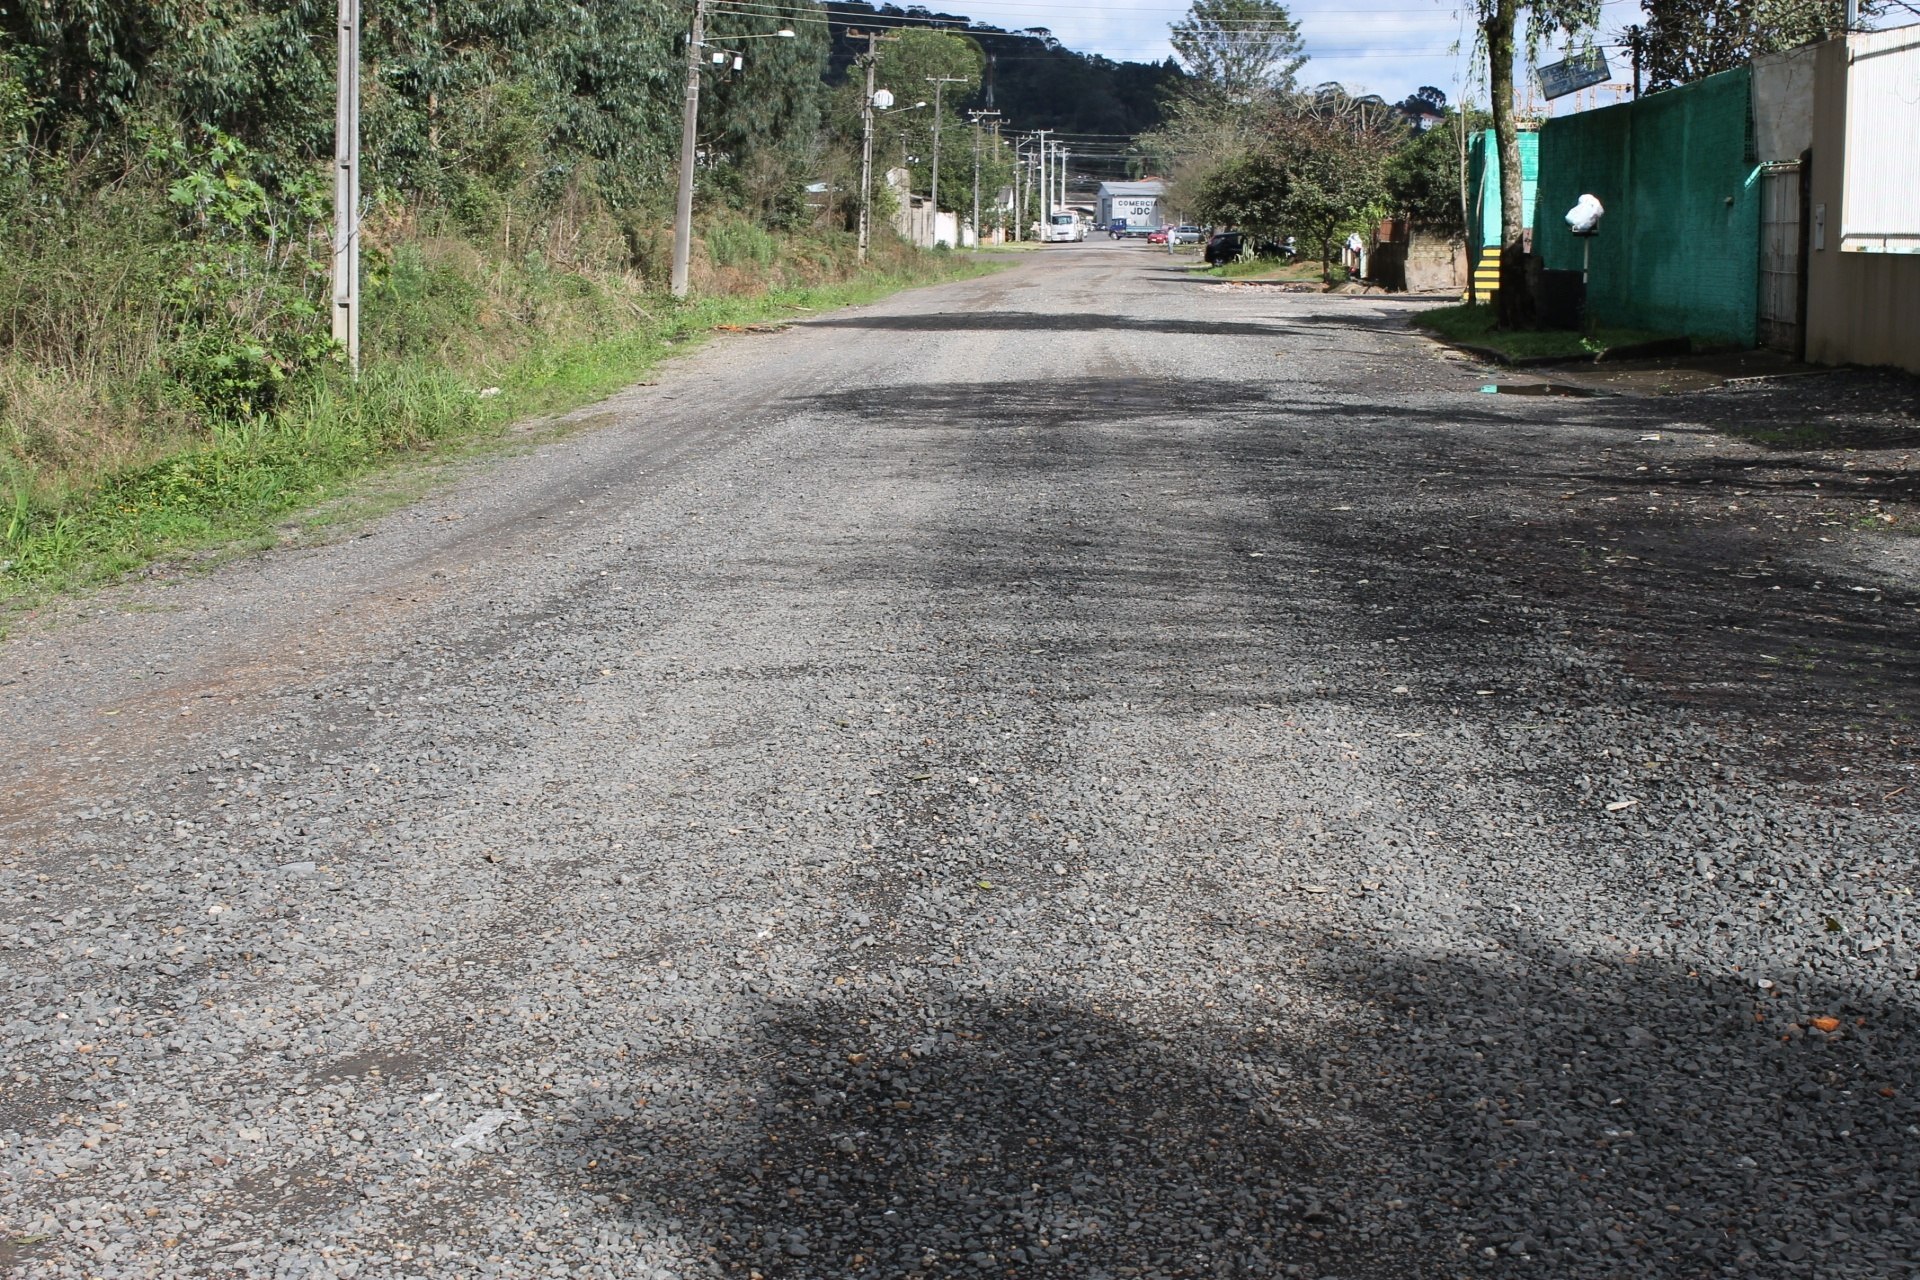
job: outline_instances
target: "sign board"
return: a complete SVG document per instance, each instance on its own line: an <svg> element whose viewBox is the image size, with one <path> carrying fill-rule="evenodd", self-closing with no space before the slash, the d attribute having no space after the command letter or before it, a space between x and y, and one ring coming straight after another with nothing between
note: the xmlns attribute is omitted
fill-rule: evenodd
<svg viewBox="0 0 1920 1280"><path fill-rule="evenodd" d="M1609 80L1611 73L1603 50L1598 47L1571 55L1559 62L1539 67L1537 73L1545 99L1552 100Z"/></svg>
<svg viewBox="0 0 1920 1280"><path fill-rule="evenodd" d="M1142 224L1148 223L1156 217L1158 202L1156 197L1116 197L1109 198L1109 219Z"/></svg>

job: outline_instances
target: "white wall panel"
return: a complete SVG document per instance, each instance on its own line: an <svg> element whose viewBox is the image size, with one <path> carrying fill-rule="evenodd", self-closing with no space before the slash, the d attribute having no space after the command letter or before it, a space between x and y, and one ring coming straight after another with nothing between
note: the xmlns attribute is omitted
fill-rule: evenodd
<svg viewBox="0 0 1920 1280"><path fill-rule="evenodd" d="M1841 217L1841 249L1856 252L1920 252L1920 26L1853 36L1849 39L1844 190Z"/></svg>

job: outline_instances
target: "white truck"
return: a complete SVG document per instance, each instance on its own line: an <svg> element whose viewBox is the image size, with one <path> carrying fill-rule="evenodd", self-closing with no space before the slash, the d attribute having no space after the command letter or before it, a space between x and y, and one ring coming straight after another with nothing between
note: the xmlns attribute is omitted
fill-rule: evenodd
<svg viewBox="0 0 1920 1280"><path fill-rule="evenodd" d="M1076 212L1069 211L1053 212L1041 226L1041 240L1047 243L1080 242L1086 239L1087 227Z"/></svg>

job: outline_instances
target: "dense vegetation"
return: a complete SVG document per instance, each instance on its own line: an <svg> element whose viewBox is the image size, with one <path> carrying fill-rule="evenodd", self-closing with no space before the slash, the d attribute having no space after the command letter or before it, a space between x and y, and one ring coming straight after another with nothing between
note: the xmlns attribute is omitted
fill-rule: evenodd
<svg viewBox="0 0 1920 1280"><path fill-rule="evenodd" d="M619 384L672 341L702 325L873 287L855 280L922 278L953 267L880 235L870 267L854 262L859 100L827 76L830 42L823 9L714 4L709 40L745 58L703 74L693 304L664 297L685 60L685 9L659 0L387 0L368 6L363 42L363 379L349 380L328 331L335 33L333 0L8 0L0 6L0 400L0 598L72 572L120 565L300 506L392 450L502 422L511 411ZM978 59L967 40L922 32Z"/></svg>

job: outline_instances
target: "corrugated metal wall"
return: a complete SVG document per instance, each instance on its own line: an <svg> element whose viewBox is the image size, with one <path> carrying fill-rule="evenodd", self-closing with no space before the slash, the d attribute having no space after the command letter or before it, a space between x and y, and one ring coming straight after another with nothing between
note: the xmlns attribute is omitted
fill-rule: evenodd
<svg viewBox="0 0 1920 1280"><path fill-rule="evenodd" d="M1563 215L1584 192L1596 195L1608 211L1594 243L1587 309L1596 324L1684 334L1706 341L1752 346L1756 341L1759 278L1760 188L1751 143L1750 70L1741 68L1627 104L1548 120L1540 135L1540 185L1534 221L1536 249L1549 269L1580 270L1582 246L1567 230Z"/></svg>
<svg viewBox="0 0 1920 1280"><path fill-rule="evenodd" d="M1920 30L1906 28L1854 36L1850 41L1847 91L1846 156L1841 233L1843 251L1920 252Z"/></svg>

